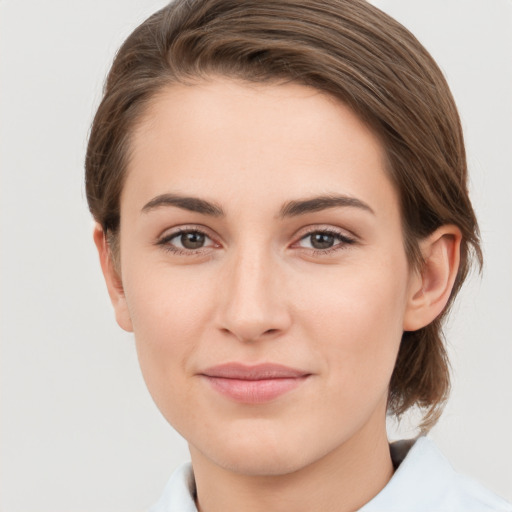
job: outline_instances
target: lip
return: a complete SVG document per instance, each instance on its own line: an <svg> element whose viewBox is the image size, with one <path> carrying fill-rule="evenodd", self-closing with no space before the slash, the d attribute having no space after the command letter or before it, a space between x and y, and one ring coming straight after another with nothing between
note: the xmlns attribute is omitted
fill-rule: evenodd
<svg viewBox="0 0 512 512"><path fill-rule="evenodd" d="M301 385L311 374L306 371L278 364L268 363L253 365L248 365L240 363L228 363L208 368L199 374L205 378L213 389L228 398L237 402L249 404L260 404L271 401Z"/></svg>

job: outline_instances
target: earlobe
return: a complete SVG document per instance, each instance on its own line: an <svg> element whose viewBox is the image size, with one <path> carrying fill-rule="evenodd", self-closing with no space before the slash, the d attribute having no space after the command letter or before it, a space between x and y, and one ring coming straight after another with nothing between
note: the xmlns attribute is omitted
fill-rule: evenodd
<svg viewBox="0 0 512 512"><path fill-rule="evenodd" d="M443 225L428 237L420 242L420 248L424 263L421 269L411 276L408 301L404 317L404 331L414 331L426 326L442 313L449 299L459 267L461 235L459 228L453 225Z"/></svg>
<svg viewBox="0 0 512 512"><path fill-rule="evenodd" d="M133 331L132 323L127 304L121 277L115 265L111 249L106 239L105 233L100 225L96 224L93 235L94 241L98 251L101 266L109 295L115 312L116 320L120 327L126 331L131 332Z"/></svg>

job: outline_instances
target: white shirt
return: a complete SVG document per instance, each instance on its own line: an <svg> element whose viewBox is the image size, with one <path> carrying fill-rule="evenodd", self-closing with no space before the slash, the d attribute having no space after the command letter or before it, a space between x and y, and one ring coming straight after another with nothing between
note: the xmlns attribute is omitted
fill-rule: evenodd
<svg viewBox="0 0 512 512"><path fill-rule="evenodd" d="M512 512L512 505L497 496L476 482L455 472L451 466L429 438L421 437L414 442L403 441L391 444L391 453L394 464L398 467L393 476L384 489L369 502L361 508L360 512ZM151 508L149 512L198 512L194 502L195 484L191 464L187 463L177 469L171 477L158 504Z"/></svg>

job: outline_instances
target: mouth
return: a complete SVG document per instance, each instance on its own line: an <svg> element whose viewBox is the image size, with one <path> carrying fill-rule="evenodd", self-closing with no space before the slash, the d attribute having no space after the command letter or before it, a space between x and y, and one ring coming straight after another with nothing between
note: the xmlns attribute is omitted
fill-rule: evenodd
<svg viewBox="0 0 512 512"><path fill-rule="evenodd" d="M248 404L262 404L273 400L295 389L305 382L311 374L302 370L277 364L269 363L254 365L247 365L240 363L228 363L209 368L200 373L213 389L222 395L236 402Z"/></svg>

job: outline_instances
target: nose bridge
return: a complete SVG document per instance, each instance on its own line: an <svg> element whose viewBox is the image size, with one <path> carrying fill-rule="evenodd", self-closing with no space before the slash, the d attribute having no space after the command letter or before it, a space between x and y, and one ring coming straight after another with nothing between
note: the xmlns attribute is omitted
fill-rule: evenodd
<svg viewBox="0 0 512 512"><path fill-rule="evenodd" d="M252 243L247 243L233 250L225 275L225 294L221 313L221 328L230 332L241 340L250 341L256 340L263 335L276 334L283 331L287 327L289 320L282 294L282 282L279 278L279 262L266 243L256 243L253 239Z"/></svg>

